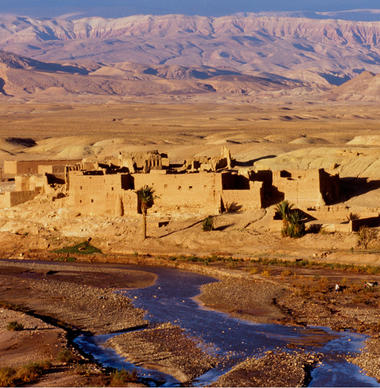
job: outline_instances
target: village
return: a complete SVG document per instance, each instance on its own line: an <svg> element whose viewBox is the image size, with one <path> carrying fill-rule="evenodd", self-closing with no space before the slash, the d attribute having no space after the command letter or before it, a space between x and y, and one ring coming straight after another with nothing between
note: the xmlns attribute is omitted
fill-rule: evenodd
<svg viewBox="0 0 380 388"><path fill-rule="evenodd" d="M313 230L322 228L327 231L349 233L357 231L363 226L380 226L380 208L350 207L344 204L345 194L339 175L321 169L299 170L256 170L254 163L240 162L232 158L229 148L222 147L220 157L200 157L178 163L171 163L167 154L160 153L156 150L148 152L121 153L116 157L111 157L100 160L91 159L73 160L5 160L3 166L2 181L8 184L7 189L0 193L0 208L9 208L31 200L40 194L54 201L59 199L61 204L84 215L109 216L134 216L141 213L141 204L136 192L143 187L150 187L154 192L154 203L149 212L166 221L174 214L210 216L231 212L248 212L260 209L267 209L270 213L268 228L275 231L281 229L281 222L274 205L286 201L301 212L308 228Z"/></svg>

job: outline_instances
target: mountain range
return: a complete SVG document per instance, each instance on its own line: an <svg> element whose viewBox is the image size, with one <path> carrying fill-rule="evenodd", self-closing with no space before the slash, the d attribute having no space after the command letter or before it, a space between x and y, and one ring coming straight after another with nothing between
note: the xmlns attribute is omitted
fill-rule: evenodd
<svg viewBox="0 0 380 388"><path fill-rule="evenodd" d="M165 95L176 96L216 94L217 98L237 96L247 100L259 97L316 95L322 93L332 99L349 99L366 100L377 99L377 93L371 92L370 97L361 95L369 88L360 86L361 93L352 93L346 83L362 73L375 74L380 72L380 21L356 21L322 18L318 19L288 15L239 14L215 18L202 16L168 15L157 16L141 15L115 19L107 19L98 17L82 18L72 16L44 19L0 14L0 91L3 96L45 96L50 99L59 89L62 93L71 95L118 96L131 97ZM362 76L355 82L371 82L368 77ZM355 85L354 79L348 85Z"/></svg>

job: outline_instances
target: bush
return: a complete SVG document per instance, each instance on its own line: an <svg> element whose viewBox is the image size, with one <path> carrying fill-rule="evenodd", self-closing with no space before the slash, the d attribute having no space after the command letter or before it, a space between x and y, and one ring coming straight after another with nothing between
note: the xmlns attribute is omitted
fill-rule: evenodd
<svg viewBox="0 0 380 388"><path fill-rule="evenodd" d="M16 321L10 321L7 326L7 330L12 331L22 331L24 329L24 325Z"/></svg>
<svg viewBox="0 0 380 388"><path fill-rule="evenodd" d="M203 231L212 231L214 228L214 221L212 216L207 216L209 217L205 218L202 224Z"/></svg>
<svg viewBox="0 0 380 388"><path fill-rule="evenodd" d="M292 271L287 269L288 270L283 270L281 273L281 277L285 278L286 277L292 276L293 274L293 272Z"/></svg>
<svg viewBox="0 0 380 388"><path fill-rule="evenodd" d="M76 257L71 256L67 257L61 256L63 257L58 257L57 259L58 261L67 262L76 262L77 258L76 260Z"/></svg>
<svg viewBox="0 0 380 388"><path fill-rule="evenodd" d="M63 349L58 353L57 358L57 360L63 363L67 364L72 362L75 361L76 357L74 355L71 350L67 349Z"/></svg>
<svg viewBox="0 0 380 388"><path fill-rule="evenodd" d="M270 270L263 270L261 274L261 276L268 277L272 276L271 275L271 274Z"/></svg>
<svg viewBox="0 0 380 388"><path fill-rule="evenodd" d="M286 226L282 229L282 234L283 236L287 236L293 238L298 238L302 237L305 233L305 225L303 221L302 222L302 217L299 211L295 210L290 213L290 214L288 218L288 222Z"/></svg>
<svg viewBox="0 0 380 388"><path fill-rule="evenodd" d="M0 386L17 386L35 381L47 370L51 367L51 363L47 361L42 362L28 364L17 369L8 367L0 368Z"/></svg>
<svg viewBox="0 0 380 388"><path fill-rule="evenodd" d="M358 243L357 243L359 247L363 247L366 250L369 244L377 239L377 231L373 229L364 226L359 229L358 236Z"/></svg>
<svg viewBox="0 0 380 388"><path fill-rule="evenodd" d="M5 387L9 386L14 385L14 383L16 371L14 368L4 367L2 368L0 368L0 386Z"/></svg>
<svg viewBox="0 0 380 388"><path fill-rule="evenodd" d="M55 253L76 254L80 254L84 255L89 254L102 253L102 251L92 245L91 245L89 241L85 241L83 242L75 245L62 248L54 251Z"/></svg>
<svg viewBox="0 0 380 388"><path fill-rule="evenodd" d="M110 384L112 386L122 386L131 382L137 382L138 380L136 369L131 372L128 372L128 371L124 369L113 372L111 375L111 379Z"/></svg>
<svg viewBox="0 0 380 388"><path fill-rule="evenodd" d="M282 236L287 237L297 238L302 237L305 233L305 225L302 219L302 215L299 210L293 209L293 205L287 201L283 201L276 206L276 213L280 216L283 221Z"/></svg>
<svg viewBox="0 0 380 388"><path fill-rule="evenodd" d="M20 383L29 383L39 378L43 373L43 372L51 367L51 364L48 362L43 362L41 363L31 363L24 366L17 370L15 378Z"/></svg>

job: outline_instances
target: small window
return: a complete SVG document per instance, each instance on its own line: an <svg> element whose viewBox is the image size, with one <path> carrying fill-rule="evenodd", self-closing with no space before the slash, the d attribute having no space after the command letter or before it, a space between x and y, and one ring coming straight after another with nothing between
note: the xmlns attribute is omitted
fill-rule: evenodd
<svg viewBox="0 0 380 388"><path fill-rule="evenodd" d="M82 200L79 200L80 203L82 203Z"/></svg>
<svg viewBox="0 0 380 388"><path fill-rule="evenodd" d="M207 188L207 185L202 186L205 188Z"/></svg>
<svg viewBox="0 0 380 388"><path fill-rule="evenodd" d="M178 190L181 190L182 187L180 186L178 186Z"/></svg>
<svg viewBox="0 0 380 388"><path fill-rule="evenodd" d="M291 178L291 174L287 171L286 170L282 170L280 173L280 177L287 178Z"/></svg>
<svg viewBox="0 0 380 388"><path fill-rule="evenodd" d="M111 190L114 191L114 187L111 187Z"/></svg>
<svg viewBox="0 0 380 388"><path fill-rule="evenodd" d="M82 188L84 187L80 186L80 190L84 189Z"/></svg>
<svg viewBox="0 0 380 388"><path fill-rule="evenodd" d="M93 201L95 200L91 199L91 203L95 202Z"/></svg>
<svg viewBox="0 0 380 388"><path fill-rule="evenodd" d="M189 186L189 190L192 190L193 186Z"/></svg>
<svg viewBox="0 0 380 388"><path fill-rule="evenodd" d="M165 190L168 186L167 184L164 184L164 185Z"/></svg>

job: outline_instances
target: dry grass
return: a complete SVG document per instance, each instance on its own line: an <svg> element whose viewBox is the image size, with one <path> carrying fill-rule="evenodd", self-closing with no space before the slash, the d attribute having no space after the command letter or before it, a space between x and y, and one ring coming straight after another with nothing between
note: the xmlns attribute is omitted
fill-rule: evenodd
<svg viewBox="0 0 380 388"><path fill-rule="evenodd" d="M37 380L43 373L51 367L51 363L47 361L41 362L28 364L18 368L12 368L6 367L4 368L0 368L0 386L17 386L33 382Z"/></svg>

